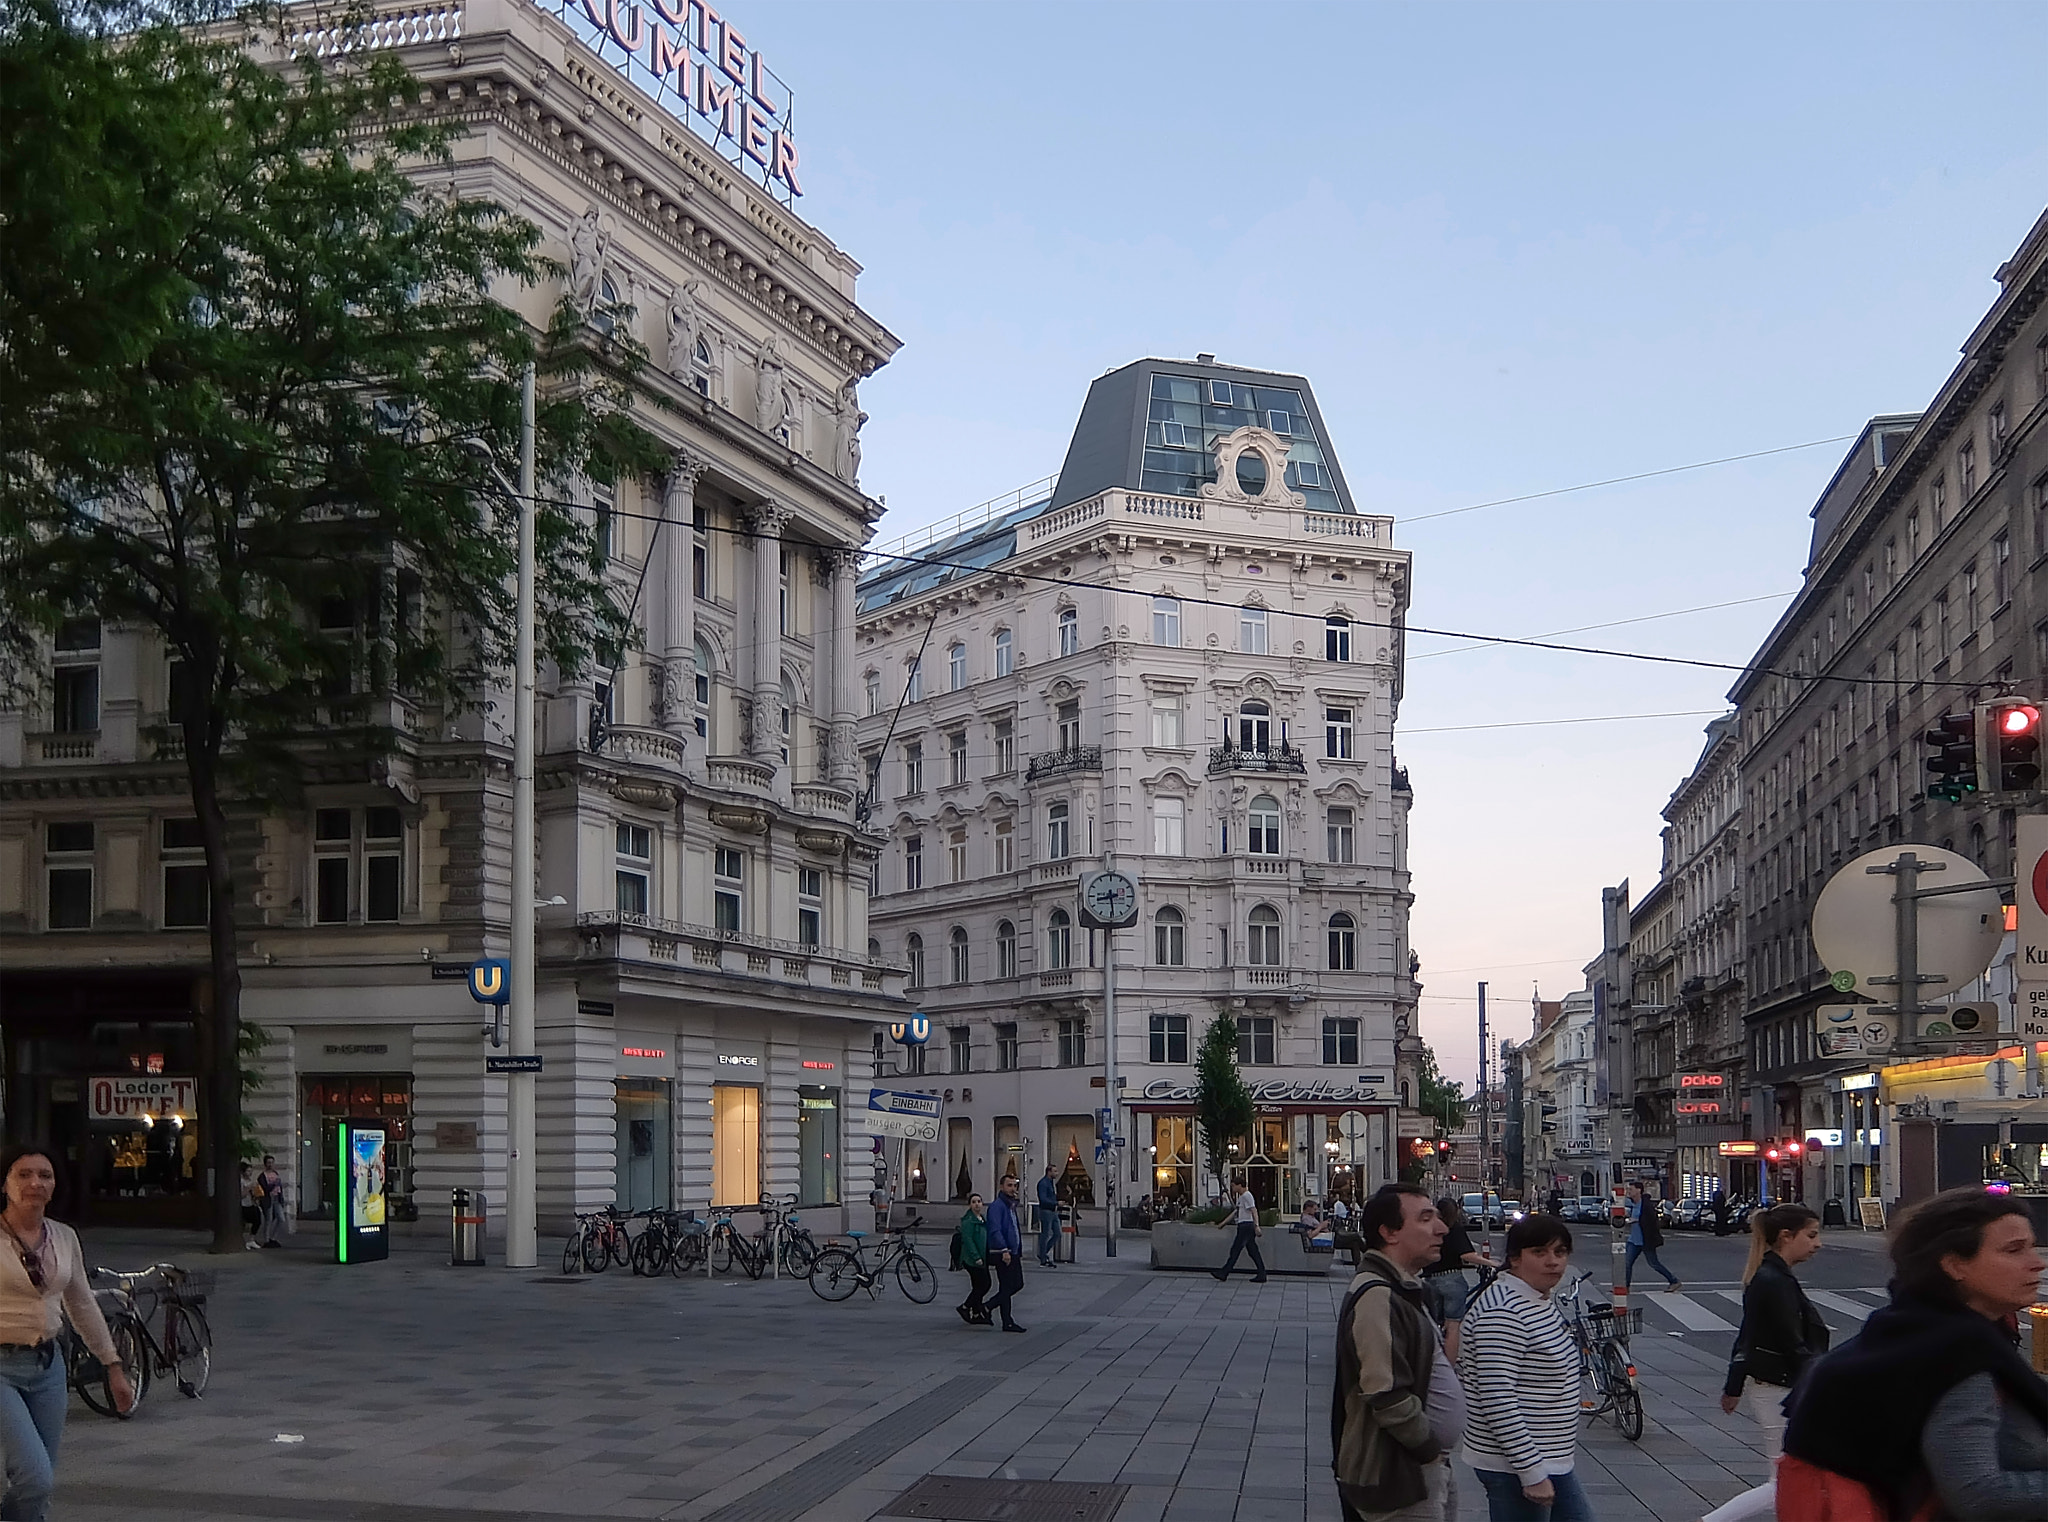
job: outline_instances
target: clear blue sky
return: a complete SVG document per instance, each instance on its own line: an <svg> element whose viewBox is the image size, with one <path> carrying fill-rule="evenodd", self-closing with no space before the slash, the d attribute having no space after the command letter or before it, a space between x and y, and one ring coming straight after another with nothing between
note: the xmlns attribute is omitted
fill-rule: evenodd
<svg viewBox="0 0 2048 1522"><path fill-rule="evenodd" d="M1455 506L1854 432L1870 414L1923 407L1994 293L1992 275L2048 202L2042 87L2048 13L2041 5L1763 5L803 4L729 0L727 11L795 92L809 218L863 262L862 301L906 346L866 388L865 486L890 500L885 539L1056 470L1089 379L1136 356L1195 354L1310 376L1359 505L1404 520ZM1532 979L1555 998L1597 949L1599 888L1628 876L1640 894L1657 879L1659 810L1696 755L1703 718L1426 734L1447 725L1718 708L1728 677L1586 657L1485 651L1423 658L1452 642L1415 637L1397 748L1415 783L1413 940L1425 967L1424 1026L1448 1074L1470 1078L1476 1050L1472 982L1487 977L1507 1034L1525 1035ZM1812 504L1846 446L1396 527L1414 557L1416 624L1522 636L1793 590L1805 557ZM1586 640L1740 663L1777 615L1774 601L1589 633Z"/></svg>

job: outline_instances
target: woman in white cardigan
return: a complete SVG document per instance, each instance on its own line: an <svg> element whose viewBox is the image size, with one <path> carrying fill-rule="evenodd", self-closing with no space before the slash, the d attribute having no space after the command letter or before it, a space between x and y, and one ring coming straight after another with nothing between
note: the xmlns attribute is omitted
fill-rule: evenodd
<svg viewBox="0 0 2048 1522"><path fill-rule="evenodd" d="M1592 1511L1574 1472L1581 1408L1579 1357L1569 1330L1551 1297L1568 1267L1573 1239L1561 1219L1545 1214L1531 1214L1516 1223L1506 1235L1506 1270L1470 1304L1464 1320L1458 1370L1469 1402L1464 1450L1487 1494L1490 1522L1592 1522Z"/></svg>

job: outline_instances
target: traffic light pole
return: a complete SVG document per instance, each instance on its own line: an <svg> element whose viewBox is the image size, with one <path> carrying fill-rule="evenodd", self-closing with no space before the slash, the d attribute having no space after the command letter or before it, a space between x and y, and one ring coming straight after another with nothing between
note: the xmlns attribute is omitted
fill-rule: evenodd
<svg viewBox="0 0 2048 1522"><path fill-rule="evenodd" d="M1870 977L1869 983L1895 985L1895 998L1891 1006L1879 1005L1878 1009L1887 1009L1898 1019L1899 1035L1894 1048L1897 1055L1910 1058L1922 1050L1917 1021L1921 1015L1935 1012L1935 1007L1923 1003L1917 994L1921 984L1947 981L1942 973L1922 973L1919 966L1918 905L1923 899L2014 887L2014 878L2001 878L1928 888L1919 887L1920 873L1946 871L1946 863L1921 859L1912 849L1905 849L1893 862L1865 868L1868 874L1894 876L1896 977Z"/></svg>
<svg viewBox="0 0 2048 1522"><path fill-rule="evenodd" d="M1479 1172L1481 1188L1482 1255L1491 1258L1489 1194L1493 1187L1491 1160L1491 1118L1489 1092L1488 1031L1486 998L1487 983L1482 981L1477 984L1479 1040L1478 1081L1480 1143L1479 1152Z"/></svg>

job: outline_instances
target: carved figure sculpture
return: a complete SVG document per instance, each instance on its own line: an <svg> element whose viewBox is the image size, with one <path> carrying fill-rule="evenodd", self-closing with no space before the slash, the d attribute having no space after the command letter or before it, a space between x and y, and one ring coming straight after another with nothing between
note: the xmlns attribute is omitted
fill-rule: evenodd
<svg viewBox="0 0 2048 1522"><path fill-rule="evenodd" d="M570 233L571 264L569 276L568 297L574 309L587 314L595 307L601 287L602 270L611 242L611 231L603 224L598 209L593 206L577 223Z"/></svg>
<svg viewBox="0 0 2048 1522"><path fill-rule="evenodd" d="M783 364L776 340L773 336L763 340L756 357L755 414L757 427L767 433L773 433L782 419L781 404Z"/></svg>
<svg viewBox="0 0 2048 1522"><path fill-rule="evenodd" d="M698 304L703 288L703 282L694 280L680 287L671 298L668 315L667 340L667 366L672 375L685 378L691 371L699 331Z"/></svg>
<svg viewBox="0 0 2048 1522"><path fill-rule="evenodd" d="M860 469L862 445L858 434L870 415L859 409L857 394L858 378L850 378L841 386L836 400L835 413L837 428L837 473L850 484L857 484Z"/></svg>

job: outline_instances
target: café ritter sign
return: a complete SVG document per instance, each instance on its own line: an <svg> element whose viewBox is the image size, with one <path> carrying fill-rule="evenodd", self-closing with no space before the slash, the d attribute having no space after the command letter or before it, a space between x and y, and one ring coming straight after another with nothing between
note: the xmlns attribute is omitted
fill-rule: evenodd
<svg viewBox="0 0 2048 1522"><path fill-rule="evenodd" d="M1345 1084L1316 1079L1310 1082L1288 1081L1255 1082L1247 1085L1254 1103L1348 1103L1372 1101L1380 1097L1379 1087L1367 1083ZM1139 1101L1193 1103L1197 1095L1197 1086L1166 1080L1156 1080L1146 1084Z"/></svg>
<svg viewBox="0 0 2048 1522"><path fill-rule="evenodd" d="M646 6L621 0L554 0L550 7L607 58L615 47L624 53L628 76L716 144L729 142L739 162L753 164L772 187L779 184L793 197L802 194L798 152L790 131L788 90L732 22L702 0L651 0Z"/></svg>

